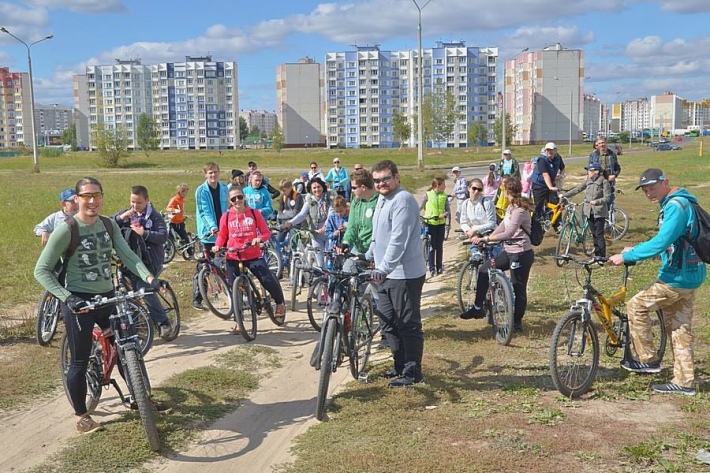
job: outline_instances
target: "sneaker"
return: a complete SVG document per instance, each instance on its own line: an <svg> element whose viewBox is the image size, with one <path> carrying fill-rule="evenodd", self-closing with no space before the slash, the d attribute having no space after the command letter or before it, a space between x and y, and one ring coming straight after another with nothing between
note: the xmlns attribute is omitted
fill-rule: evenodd
<svg viewBox="0 0 710 473"><path fill-rule="evenodd" d="M644 363L634 360L622 360L620 364L622 368L628 371L638 373L659 373L661 370L659 362L654 362Z"/></svg>
<svg viewBox="0 0 710 473"><path fill-rule="evenodd" d="M652 391L659 393L667 393L682 394L692 396L696 394L695 389L681 386L671 382L672 383L656 384L652 384Z"/></svg>
<svg viewBox="0 0 710 473"><path fill-rule="evenodd" d="M286 307L284 303L280 304L277 304L275 309L275 313L274 314L276 318L284 318L286 313Z"/></svg>
<svg viewBox="0 0 710 473"><path fill-rule="evenodd" d="M170 406L163 402L150 399L156 412L165 413L171 413L173 409ZM136 401L132 401L130 405L130 410L138 410L138 406Z"/></svg>
<svg viewBox="0 0 710 473"><path fill-rule="evenodd" d="M193 300L192 305L192 306L194 309L202 311L206 309L202 305L201 301Z"/></svg>
<svg viewBox="0 0 710 473"><path fill-rule="evenodd" d="M173 329L169 321L160 325L160 337L163 338L169 337L172 333Z"/></svg>
<svg viewBox="0 0 710 473"><path fill-rule="evenodd" d="M436 276L436 272L433 270L431 271L430 272L430 278L432 278Z"/></svg>
<svg viewBox="0 0 710 473"><path fill-rule="evenodd" d="M515 323L513 329L514 333L523 333L523 327L522 323Z"/></svg>
<svg viewBox="0 0 710 473"><path fill-rule="evenodd" d="M443 275L444 272L443 267L442 269L438 269L437 271L437 275Z"/></svg>
<svg viewBox="0 0 710 473"><path fill-rule="evenodd" d="M475 306L464 312L459 316L460 318L465 320L474 319L480 319L484 317L484 312L483 308L476 308Z"/></svg>
<svg viewBox="0 0 710 473"><path fill-rule="evenodd" d="M78 432L85 434L101 430L103 430L103 426L99 423L94 421L90 416L86 416L81 418L76 425Z"/></svg>
<svg viewBox="0 0 710 473"><path fill-rule="evenodd" d="M389 379L397 378L401 376L401 375L402 374L395 369L393 368L386 371L382 374L382 377Z"/></svg>
<svg viewBox="0 0 710 473"><path fill-rule="evenodd" d="M412 378L408 376L399 376L388 383L388 387L393 388L399 388L413 386L419 384L423 384L424 380L423 377L416 378Z"/></svg>

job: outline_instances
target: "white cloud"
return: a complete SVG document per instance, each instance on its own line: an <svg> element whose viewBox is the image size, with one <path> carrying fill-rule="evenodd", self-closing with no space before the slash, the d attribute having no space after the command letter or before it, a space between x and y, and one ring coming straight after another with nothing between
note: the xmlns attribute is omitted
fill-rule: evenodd
<svg viewBox="0 0 710 473"><path fill-rule="evenodd" d="M517 50L527 47L534 49L539 49L545 46L557 43L562 43L564 47L575 48L582 48L586 45L594 42L596 38L594 31L583 32L576 26L536 27L530 27L526 26L518 29L506 38L506 45L515 45Z"/></svg>
<svg viewBox="0 0 710 473"><path fill-rule="evenodd" d="M49 15L46 9L41 7L27 7L15 4L0 1L0 26L5 27L13 32L13 34L20 35L26 33L32 28L40 27L49 24Z"/></svg>
<svg viewBox="0 0 710 473"><path fill-rule="evenodd" d="M119 12L127 9L122 0L28 0L27 3L54 9L60 8L70 10L78 13L93 14L97 14L109 12Z"/></svg>
<svg viewBox="0 0 710 473"><path fill-rule="evenodd" d="M684 13L691 14L695 13L710 12L710 3L706 0L670 0L670 1L661 1L661 10L666 11L683 14Z"/></svg>

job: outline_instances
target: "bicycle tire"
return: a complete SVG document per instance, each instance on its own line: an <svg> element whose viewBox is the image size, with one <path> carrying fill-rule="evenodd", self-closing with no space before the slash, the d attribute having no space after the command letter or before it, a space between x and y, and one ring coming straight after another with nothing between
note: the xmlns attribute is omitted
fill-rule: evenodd
<svg viewBox="0 0 710 473"><path fill-rule="evenodd" d="M181 253L182 259L186 261L193 260L194 258L196 243L195 245L196 237L193 233L188 233L188 242L187 242L181 246L182 250L181 249Z"/></svg>
<svg viewBox="0 0 710 473"><path fill-rule="evenodd" d="M511 282L501 273L493 273L490 278L490 290L493 297L490 303L490 314L495 338L498 343L505 346L509 344L513 337L514 319L514 298Z"/></svg>
<svg viewBox="0 0 710 473"><path fill-rule="evenodd" d="M320 371L319 382L316 401L316 411L315 416L317 420L322 421L324 417L329 384L333 370L333 366L335 343L335 338L337 329L338 321L336 317L330 317L325 323L325 333L322 339Z"/></svg>
<svg viewBox="0 0 710 473"><path fill-rule="evenodd" d="M374 310L371 294L365 294L360 297L356 297L352 304L351 316L351 329L348 335L348 342L349 362L351 374L354 379L359 379L360 375L366 371L371 351L371 345L374 334Z"/></svg>
<svg viewBox="0 0 710 473"><path fill-rule="evenodd" d="M174 340L178 337L180 330L181 322L179 305L174 291L168 281L160 279L160 283L165 289L165 294L161 291L157 291L156 293L172 327L171 331L167 336L161 337L164 341L169 342Z"/></svg>
<svg viewBox="0 0 710 473"><path fill-rule="evenodd" d="M559 256L565 256L569 255L569 251L571 246L572 232L572 225L569 223L565 223L562 227L558 237L555 254ZM556 259L555 262L558 267L561 267L568 263L564 260Z"/></svg>
<svg viewBox="0 0 710 473"><path fill-rule="evenodd" d="M50 344L56 334L60 312L60 301L48 291L45 291L40 300L36 317L36 340L40 346L46 346Z"/></svg>
<svg viewBox="0 0 710 473"><path fill-rule="evenodd" d="M550 373L555 388L564 396L570 398L576 398L588 392L595 380L598 368L600 348L596 330L592 322L583 320L583 312L579 310L569 310L557 324L553 332L549 354ZM590 355L591 359L587 361L584 360L585 355Z"/></svg>
<svg viewBox="0 0 710 473"><path fill-rule="evenodd" d="M652 325L652 329L651 329L653 341L656 348L656 355L659 362L663 359L667 343L667 334L662 310L655 311L655 317L650 314L650 322ZM638 359L638 355L634 349L632 341L628 340L632 355L634 359ZM625 313L625 305L621 304L616 310L620 311L621 313ZM626 337L626 333L622 336Z"/></svg>
<svg viewBox="0 0 710 473"><path fill-rule="evenodd" d="M431 247L430 236L427 234L422 240L423 252L424 260L427 265L429 260L429 255Z"/></svg>
<svg viewBox="0 0 710 473"><path fill-rule="evenodd" d="M593 256L595 252L594 237L591 229L585 222L584 227L584 232L582 236L582 250L585 255L589 257Z"/></svg>
<svg viewBox="0 0 710 473"><path fill-rule="evenodd" d="M266 296L262 298L262 306L270 320L277 326L281 326L285 323L286 317L285 313L281 316L276 317L275 308L275 304L270 295L266 294ZM266 290L262 288L262 292Z"/></svg>
<svg viewBox="0 0 710 473"><path fill-rule="evenodd" d="M318 278L313 280L312 284L309 287L309 292L306 304L306 309L310 324L317 332L321 332L321 325L322 315L325 311L330 301L327 285L327 281L322 278Z"/></svg>
<svg viewBox="0 0 710 473"><path fill-rule="evenodd" d="M133 315L133 321L135 330L138 337L138 341L141 354L145 356L152 346L154 339L154 324L147 310L142 304L142 302L135 300L129 300L127 303L130 311Z"/></svg>
<svg viewBox="0 0 710 473"><path fill-rule="evenodd" d="M301 264L301 258L298 256L294 256L291 261L291 270L289 275L291 284L291 310L294 311L296 310L297 298L301 290L301 281L302 277L300 268L297 266Z"/></svg>
<svg viewBox="0 0 710 473"><path fill-rule="evenodd" d="M624 237L628 231L629 225L629 218L627 213L620 207L614 205L613 214L613 222L607 217L605 229L605 239L613 241L617 241Z"/></svg>
<svg viewBox="0 0 710 473"><path fill-rule="evenodd" d="M164 244L164 259L163 263L166 264L172 262L175 256L176 252L175 241L170 236Z"/></svg>
<svg viewBox="0 0 710 473"><path fill-rule="evenodd" d="M473 261L469 261L464 264L459 273L457 285L457 297L460 310L464 312L473 307L475 300L475 294L478 277L478 271L480 263Z"/></svg>
<svg viewBox="0 0 710 473"><path fill-rule="evenodd" d="M225 320L229 319L232 315L233 311L232 299L229 286L224 278L216 272L213 272L209 265L202 268L198 276L199 288L203 301L211 312L215 315Z"/></svg>
<svg viewBox="0 0 710 473"><path fill-rule="evenodd" d="M257 313L254 301L254 295L252 292L248 277L244 275L239 275L235 280L232 289L232 294L234 311L234 318L240 333L247 342L252 341L256 338L257 326Z"/></svg>
<svg viewBox="0 0 710 473"><path fill-rule="evenodd" d="M103 391L102 383L103 375L103 359L97 358L98 354L97 350L100 346L98 341L93 341L86 374L87 390L86 401L87 414L92 414L98 405ZM71 361L71 353L69 347L67 335L65 333L60 340L60 371L62 378L62 382L65 394L70 403L72 403L67 384L67 378L66 378Z"/></svg>
<svg viewBox="0 0 710 473"><path fill-rule="evenodd" d="M151 451L159 451L161 446L155 418L155 411L152 403L149 397L149 389L143 365L143 361L138 351L131 349L125 349L123 354L126 370L125 374L127 383L133 400L137 405L139 413Z"/></svg>
<svg viewBox="0 0 710 473"><path fill-rule="evenodd" d="M280 280L283 274L283 263L280 258L279 254L273 246L269 245L263 250L262 254L270 270L277 280Z"/></svg>

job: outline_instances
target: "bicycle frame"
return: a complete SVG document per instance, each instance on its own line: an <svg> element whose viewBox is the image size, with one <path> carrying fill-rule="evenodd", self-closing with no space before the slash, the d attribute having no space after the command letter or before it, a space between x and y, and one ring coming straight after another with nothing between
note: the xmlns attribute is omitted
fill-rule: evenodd
<svg viewBox="0 0 710 473"><path fill-rule="evenodd" d="M565 219L562 225L571 224L571 232L570 239L577 244L583 243L583 238L588 226L588 220L584 218L581 219L581 223L576 211L576 204L569 202L565 207L566 214L565 215ZM575 238L572 240L572 235Z"/></svg>

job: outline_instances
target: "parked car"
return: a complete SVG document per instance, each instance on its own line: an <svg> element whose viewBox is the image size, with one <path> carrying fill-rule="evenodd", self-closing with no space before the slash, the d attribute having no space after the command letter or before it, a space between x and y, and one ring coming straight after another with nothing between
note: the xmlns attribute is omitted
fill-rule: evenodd
<svg viewBox="0 0 710 473"><path fill-rule="evenodd" d="M682 150L682 147L666 143L662 143L655 147L655 151L669 151Z"/></svg>
<svg viewBox="0 0 710 473"><path fill-rule="evenodd" d="M681 142L683 141L683 137L681 136L677 136L673 137L672 141L677 142Z"/></svg>
<svg viewBox="0 0 710 473"><path fill-rule="evenodd" d="M617 156L623 154L623 151L621 146L617 144L616 146L615 144L615 151Z"/></svg>

